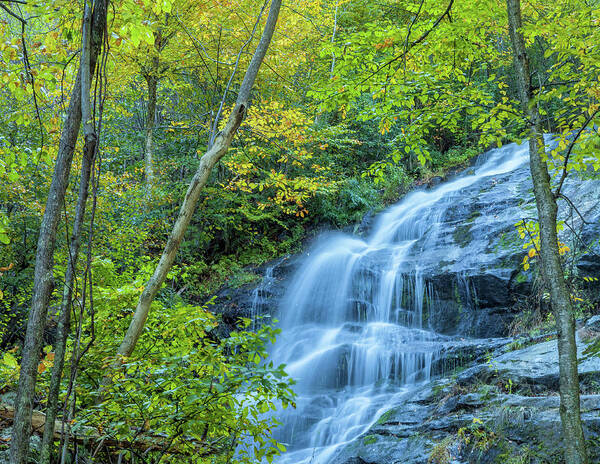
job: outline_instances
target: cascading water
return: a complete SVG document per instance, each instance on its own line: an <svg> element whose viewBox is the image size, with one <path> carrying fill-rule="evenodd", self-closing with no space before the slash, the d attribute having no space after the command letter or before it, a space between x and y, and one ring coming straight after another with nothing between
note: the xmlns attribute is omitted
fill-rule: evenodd
<svg viewBox="0 0 600 464"><path fill-rule="evenodd" d="M433 189L415 191L380 216L367 239L333 233L322 237L294 278L281 305L280 314L282 333L272 352L272 360L287 364L286 370L297 382L298 401L296 411L282 411L279 417L283 422L275 437L287 445L289 451L280 457L279 463L328 463L342 446L364 433L397 398L418 383L429 380L441 347L450 338L429 330L423 319L435 299L419 269L419 252L435 243L442 230L445 211L469 187L522 166L527 162L527 146L513 144L484 154L473 169Z"/></svg>
<svg viewBox="0 0 600 464"><path fill-rule="evenodd" d="M283 260L279 259L272 265L266 268L262 282L253 290L252 296L251 309L250 308L252 323L252 329L256 330L261 322L261 316L265 311L266 306L268 305L270 293L270 287L274 284L276 280L273 275L274 268L278 266Z"/></svg>

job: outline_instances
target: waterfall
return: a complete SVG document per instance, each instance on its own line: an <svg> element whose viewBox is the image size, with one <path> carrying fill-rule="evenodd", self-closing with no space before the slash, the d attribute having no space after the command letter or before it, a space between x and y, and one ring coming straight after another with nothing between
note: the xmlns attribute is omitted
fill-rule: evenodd
<svg viewBox="0 0 600 464"><path fill-rule="evenodd" d="M527 146L511 144L482 155L474 166L455 178L434 188L414 191L379 216L368 238L339 234L327 234L321 237L293 278L280 307L279 316L282 333L272 352L274 362L287 364L286 370L297 382L297 409L280 412L278 416L283 424L276 432L276 438L288 446L288 452L278 459L281 464L303 463L324 464L330 461L341 447L361 435L403 394L418 384L430 380L442 345L452 338L432 331L429 316L435 313L435 292L428 286L419 266L419 253L433 245L445 231L443 219L446 212L469 187L524 166L528 158ZM440 262L448 257L439 256Z"/></svg>
<svg viewBox="0 0 600 464"><path fill-rule="evenodd" d="M251 303L250 314L252 321L252 330L257 330L263 321L260 319L265 312L265 309L269 302L270 290L271 286L275 283L276 280L273 275L274 270L284 259L279 259L273 264L265 269L264 277L259 285L253 290Z"/></svg>

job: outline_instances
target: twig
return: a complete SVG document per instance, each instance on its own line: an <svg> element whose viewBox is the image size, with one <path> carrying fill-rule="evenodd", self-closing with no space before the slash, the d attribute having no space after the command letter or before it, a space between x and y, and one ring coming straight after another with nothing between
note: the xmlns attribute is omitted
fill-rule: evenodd
<svg viewBox="0 0 600 464"><path fill-rule="evenodd" d="M404 58L408 52L415 46L424 41L427 37L441 22L445 16L450 17L450 13L454 0L450 0L446 9L443 13L435 22L431 28L426 31L418 38L409 45L402 54L395 57L389 60L385 63L381 65L374 71L357 84L356 83L355 88L361 85L378 73L384 68L399 60Z"/></svg>
<svg viewBox="0 0 600 464"><path fill-rule="evenodd" d="M0 8L1 8L6 11L9 15L18 20L22 24L26 24L26 22L23 18L19 16L7 7L1 3L0 4Z"/></svg>
<svg viewBox="0 0 600 464"><path fill-rule="evenodd" d="M268 0L266 0L261 9L256 20L251 34L247 41L241 47L236 58L234 68L228 81L221 100L219 108L215 116L209 139L208 147L210 148L215 142L218 132L218 125L226 99L230 87L238 68L240 59L243 52L253 39L265 9L268 3Z"/></svg>
<svg viewBox="0 0 600 464"><path fill-rule="evenodd" d="M25 29L27 22L24 18L18 15L2 3L0 3L0 8L7 12L11 16L16 19L21 23L21 41L23 49L23 63L28 82L31 82L33 99L36 115L40 128L40 139L41 137L40 156L44 146L44 128L41 117L35 87L35 80L31 70L27 49L25 34ZM26 4L25 2L17 1L8 3Z"/></svg>
<svg viewBox="0 0 600 464"><path fill-rule="evenodd" d="M576 143L579 138L587 126L595 116L600 110L600 105L594 112L590 114L573 139L570 144L564 159L563 167L563 171L557 188L553 195L555 199L559 197L561 189L566 178L568 174L567 167L569 158Z"/></svg>
<svg viewBox="0 0 600 464"><path fill-rule="evenodd" d="M404 66L404 74L406 74L406 54L408 53L408 49L409 41L412 30L413 27L420 14L425 0L421 0L417 13L414 16L408 28L405 40L404 52L403 56Z"/></svg>
<svg viewBox="0 0 600 464"><path fill-rule="evenodd" d="M570 206L579 216L583 223L587 225L592 223L588 221L586 221L582 214L577 208L575 205L568 197L561 193L559 193L558 198L561 198L565 200Z"/></svg>

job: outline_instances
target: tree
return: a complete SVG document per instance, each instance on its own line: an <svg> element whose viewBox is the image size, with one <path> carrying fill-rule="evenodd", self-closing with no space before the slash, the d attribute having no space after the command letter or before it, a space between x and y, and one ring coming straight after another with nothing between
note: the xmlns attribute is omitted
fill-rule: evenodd
<svg viewBox="0 0 600 464"><path fill-rule="evenodd" d="M89 106L89 81L95 70L106 28L107 0L97 0L94 5L91 21L90 45L89 57L86 62L82 60L71 98L67 116L63 129L57 158L55 163L54 172L40 231L37 248L33 294L22 355L21 368L15 406L15 415L10 450L10 464L24 464L27 460L31 430L31 418L37 371L43 339L43 334L50 296L53 288L53 259L57 229L61 213L75 148L82 120L82 112L85 106L84 101ZM94 136L86 129L86 145L95 144ZM84 125L89 124L89 119L84 121ZM87 96L82 100L86 88Z"/></svg>
<svg viewBox="0 0 600 464"><path fill-rule="evenodd" d="M201 190L207 182L212 169L226 153L248 110L250 94L262 62L265 56L274 32L281 5L281 0L272 0L269 12L261 38L247 69L239 90L237 99L224 128L218 133L201 160L195 175L190 183L178 216L158 264L152 276L145 286L140 297L134 314L126 334L118 350L118 355L124 357L131 355L142 332L152 301L166 278L167 274L173 263L180 244L194 212Z"/></svg>
<svg viewBox="0 0 600 464"><path fill-rule="evenodd" d="M550 300L557 324L560 386L560 411L565 449L565 460L567 464L587 464L588 460L580 415L580 394L577 361L577 349L575 337L575 323L570 293L565 280L559 250L557 228L557 215L558 207L551 185L551 181L545 157L545 145L539 109L532 99L531 91L532 87L528 53L526 49L523 35L520 0L507 0L507 6L509 29L514 56L518 94L522 103L523 112L529 122L529 149L531 174L538 213L540 236L541 271L550 295Z"/></svg>

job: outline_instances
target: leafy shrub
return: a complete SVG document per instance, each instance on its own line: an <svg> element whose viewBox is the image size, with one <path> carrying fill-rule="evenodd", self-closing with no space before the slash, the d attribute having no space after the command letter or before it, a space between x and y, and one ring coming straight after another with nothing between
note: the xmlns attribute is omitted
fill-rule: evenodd
<svg viewBox="0 0 600 464"><path fill-rule="evenodd" d="M270 460L286 448L270 437L278 422L268 412L280 405L293 405L292 381L288 378L283 368L266 362L268 344L274 342L279 331L267 325L254 332L246 331L252 321L245 319L240 321L242 329L221 340L213 334L219 320L208 311L209 307L190 306L180 302L170 306L154 301L143 335L132 357L122 359L121 367L114 369L114 332L123 333L128 323L128 316L142 289L137 285L147 277L145 270L132 282L118 287L99 287L104 283L117 283L119 278L111 274L115 267L107 260L99 260L96 264L98 279L95 294L96 316L95 341L86 357L86 376L79 379L79 409L75 429L89 427L101 431L107 439L143 447L149 438L144 432L151 430L157 447L150 452L177 456L177 462L201 463L206 462L255 462L264 458ZM107 370L111 372L109 383L100 390L94 380L105 377ZM91 326L86 326L82 343L91 341ZM252 441L253 447L239 449L239 444Z"/></svg>

